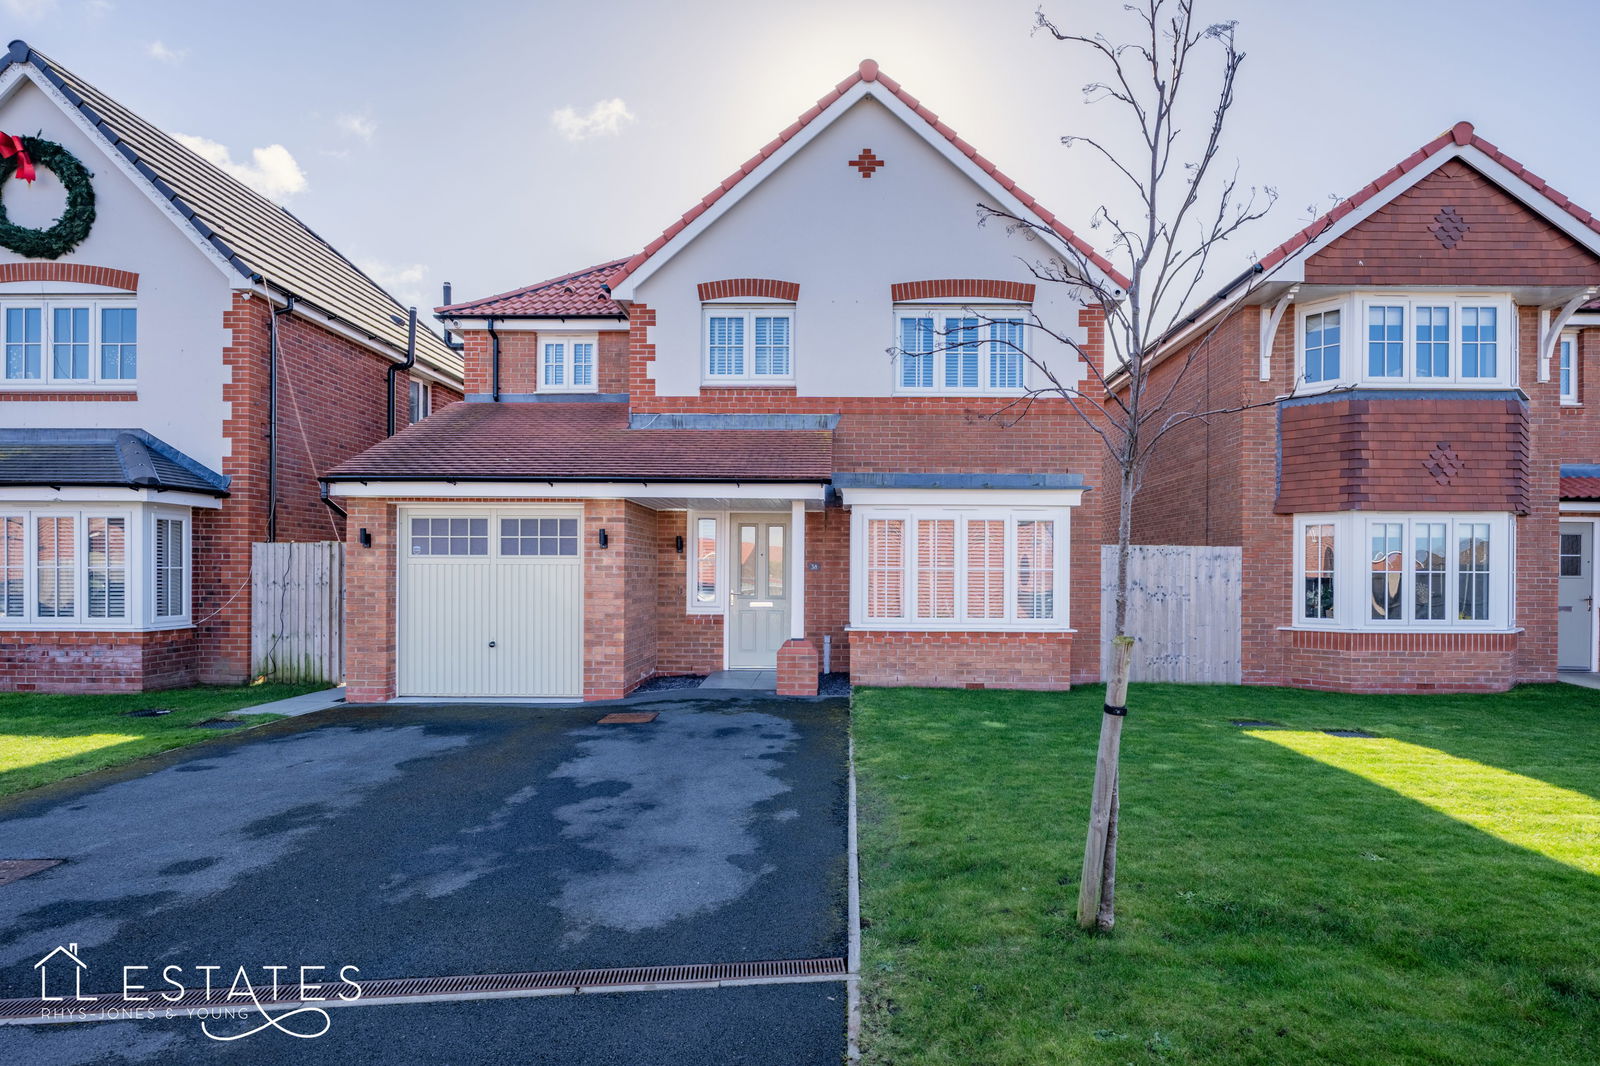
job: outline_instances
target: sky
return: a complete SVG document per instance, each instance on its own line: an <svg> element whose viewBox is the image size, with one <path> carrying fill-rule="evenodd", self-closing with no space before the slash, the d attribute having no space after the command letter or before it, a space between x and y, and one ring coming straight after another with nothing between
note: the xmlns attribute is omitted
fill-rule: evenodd
<svg viewBox="0 0 1600 1066"><path fill-rule="evenodd" d="M19 37L276 199L406 302L428 311L448 279L461 299L498 292L636 252L868 56L1091 243L1106 243L1087 223L1101 202L1118 202L1107 171L1083 149L1063 147L1062 134L1116 135L1115 114L1104 104L1085 104L1080 87L1094 76L1083 53L1032 32L1039 0L858 0L557 3L503 0L289 0L252 4L197 0L0 0L7 40ZM1214 267L1214 288L1324 210L1462 118L1575 201L1600 212L1600 142L1588 135L1598 80L1584 27L1592 6L1579 0L1543 0L1512 9L1498 0L1199 0L1206 21L1235 20L1245 59L1223 152L1244 184L1275 187L1279 204ZM1061 25L1123 36L1122 0L1043 0L1042 9Z"/></svg>

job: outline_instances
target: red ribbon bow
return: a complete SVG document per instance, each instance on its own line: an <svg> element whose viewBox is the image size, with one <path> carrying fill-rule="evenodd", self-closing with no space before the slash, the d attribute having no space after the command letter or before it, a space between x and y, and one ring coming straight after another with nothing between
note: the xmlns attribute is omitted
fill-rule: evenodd
<svg viewBox="0 0 1600 1066"><path fill-rule="evenodd" d="M22 138L0 132L0 159L9 159L13 156L17 156L16 176L25 181L31 183L35 180L36 174L34 165L23 145Z"/></svg>

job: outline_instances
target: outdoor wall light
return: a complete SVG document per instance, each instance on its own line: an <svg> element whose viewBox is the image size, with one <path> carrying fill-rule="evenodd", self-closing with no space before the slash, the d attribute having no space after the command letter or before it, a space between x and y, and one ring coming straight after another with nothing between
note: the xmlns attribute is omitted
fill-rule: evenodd
<svg viewBox="0 0 1600 1066"><path fill-rule="evenodd" d="M372 543L372 538L370 532L367 528L363 527L359 529L358 538L359 542L362 547L371 547Z"/></svg>
<svg viewBox="0 0 1600 1066"><path fill-rule="evenodd" d="M608 547L609 540L606 528L600 528L598 531L598 546L603 549Z"/></svg>
<svg viewBox="0 0 1600 1066"><path fill-rule="evenodd" d="M683 554L685 549L685 538L681 535L675 536L675 547L677 554Z"/></svg>

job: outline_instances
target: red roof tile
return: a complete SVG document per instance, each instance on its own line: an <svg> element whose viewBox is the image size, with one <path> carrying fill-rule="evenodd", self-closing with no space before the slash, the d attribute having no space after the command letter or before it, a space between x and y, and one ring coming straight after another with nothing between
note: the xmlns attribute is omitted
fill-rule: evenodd
<svg viewBox="0 0 1600 1066"><path fill-rule="evenodd" d="M580 400L576 402L456 403L337 466L324 476L342 480L725 480L826 481L832 473L831 432L821 430L629 429L627 403Z"/></svg>
<svg viewBox="0 0 1600 1066"><path fill-rule="evenodd" d="M1276 248L1262 256L1258 263L1265 270L1269 270L1304 247L1325 231L1329 225L1359 207L1421 165L1438 151L1453 143L1457 146L1473 146L1541 193L1594 231L1600 234L1600 219L1574 204L1564 195L1549 187L1547 183L1497 147L1478 135L1470 122L1462 121L1429 142Z"/></svg>
<svg viewBox="0 0 1600 1066"><path fill-rule="evenodd" d="M626 261L615 260L531 285L484 298L438 307L434 310L442 314L464 316L488 315L513 317L520 316L560 317L583 316L603 316L624 317L625 313L621 306L610 299L605 284L607 277Z"/></svg>
<svg viewBox="0 0 1600 1066"><path fill-rule="evenodd" d="M772 155L846 92L860 82L878 82L920 117L978 167L1036 214L1043 225L1069 244L1125 290L1131 283L1108 261L1020 188L1013 181L901 87L897 81L880 72L876 61L865 59L859 68L758 151L718 187L709 193L640 252L622 264L607 280L610 287L615 288L730 189Z"/></svg>
<svg viewBox="0 0 1600 1066"><path fill-rule="evenodd" d="M1600 477L1584 477L1562 476L1560 480L1560 498L1566 500L1600 500Z"/></svg>

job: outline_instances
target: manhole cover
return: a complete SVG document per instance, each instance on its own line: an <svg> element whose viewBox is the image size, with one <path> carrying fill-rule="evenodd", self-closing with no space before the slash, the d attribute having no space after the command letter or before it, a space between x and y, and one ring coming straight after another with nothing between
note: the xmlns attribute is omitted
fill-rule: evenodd
<svg viewBox="0 0 1600 1066"><path fill-rule="evenodd" d="M1283 724L1274 721L1262 720L1236 719L1231 721L1232 725L1242 728L1284 728Z"/></svg>
<svg viewBox="0 0 1600 1066"><path fill-rule="evenodd" d="M0 887L61 864L65 860L55 859L22 859L20 860L0 860Z"/></svg>
<svg viewBox="0 0 1600 1066"><path fill-rule="evenodd" d="M605 715L600 719L598 724L643 724L655 721L658 716L658 712L617 712Z"/></svg>
<svg viewBox="0 0 1600 1066"><path fill-rule="evenodd" d="M239 728L247 724L243 721L223 719L213 719L194 724L194 728L225 730Z"/></svg>
<svg viewBox="0 0 1600 1066"><path fill-rule="evenodd" d="M1352 738L1377 738L1378 734L1359 729L1324 729L1320 731L1324 734L1337 737Z"/></svg>
<svg viewBox="0 0 1600 1066"><path fill-rule="evenodd" d="M168 715L172 713L171 709L155 708L147 708L128 712L125 712L125 716L136 717L155 717Z"/></svg>

